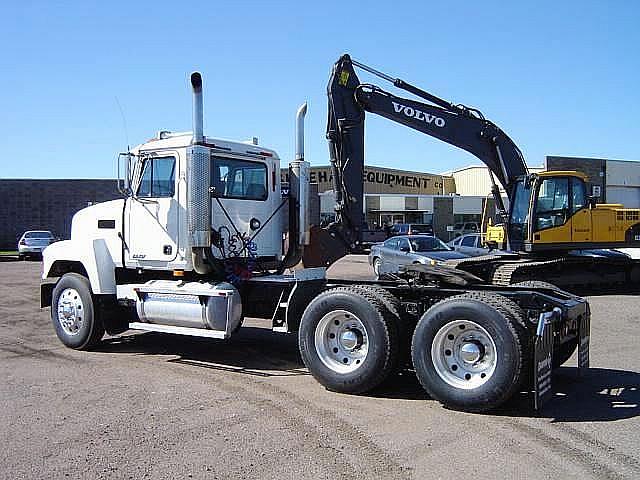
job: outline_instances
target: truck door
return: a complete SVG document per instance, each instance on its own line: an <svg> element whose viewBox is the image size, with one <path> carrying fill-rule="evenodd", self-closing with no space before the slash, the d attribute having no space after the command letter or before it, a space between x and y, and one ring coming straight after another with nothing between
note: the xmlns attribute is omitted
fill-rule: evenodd
<svg viewBox="0 0 640 480"><path fill-rule="evenodd" d="M585 185L581 179L573 177L571 179L571 206L572 242L592 242L592 224L591 211L588 204Z"/></svg>
<svg viewBox="0 0 640 480"><path fill-rule="evenodd" d="M125 235L128 248L126 263L128 267L144 267L153 266L160 267L176 258L179 242L179 230L178 226L179 214L178 203L176 199L178 194L176 181L177 161L177 155L155 156L142 161L140 179L135 196L127 202L127 226Z"/></svg>

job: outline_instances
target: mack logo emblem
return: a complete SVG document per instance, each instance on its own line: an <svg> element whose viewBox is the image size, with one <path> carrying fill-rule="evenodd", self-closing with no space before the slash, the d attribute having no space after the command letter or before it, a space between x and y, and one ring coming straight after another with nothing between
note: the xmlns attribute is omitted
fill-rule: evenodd
<svg viewBox="0 0 640 480"><path fill-rule="evenodd" d="M395 112L398 113L402 112L406 116L414 118L417 120L423 121L428 124L432 124L432 123L441 128L445 126L445 121L443 118L415 109L412 107L403 105L396 102L392 102Z"/></svg>

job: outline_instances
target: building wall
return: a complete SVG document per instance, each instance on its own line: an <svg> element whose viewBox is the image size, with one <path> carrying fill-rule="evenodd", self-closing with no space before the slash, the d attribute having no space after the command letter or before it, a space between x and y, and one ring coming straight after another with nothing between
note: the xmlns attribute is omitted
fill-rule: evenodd
<svg viewBox="0 0 640 480"><path fill-rule="evenodd" d="M114 180L46 180L18 179L14 180L2 179L0 183L0 248L7 249L16 249L19 237L26 230L39 229L52 231L54 235L64 238L69 238L71 230L71 220L74 213L92 203L96 203L114 199L119 197Z"/></svg>
<svg viewBox="0 0 640 480"><path fill-rule="evenodd" d="M433 223L434 235L446 241L449 239L449 234L447 231L447 226L453 224L453 218L454 214L453 205L453 201L451 197L434 197L434 206Z"/></svg>
<svg viewBox="0 0 640 480"><path fill-rule="evenodd" d="M606 167L607 203L620 203L629 208L640 208L640 162L613 160L607 160Z"/></svg>

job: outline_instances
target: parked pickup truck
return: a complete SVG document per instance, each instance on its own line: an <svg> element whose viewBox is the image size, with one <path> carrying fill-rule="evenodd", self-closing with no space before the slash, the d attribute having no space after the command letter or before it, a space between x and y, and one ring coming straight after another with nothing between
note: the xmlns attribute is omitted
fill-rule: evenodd
<svg viewBox="0 0 640 480"><path fill-rule="evenodd" d="M379 229L375 229L371 230L367 229L362 231L362 248L369 251L374 244L384 242L387 238L387 233L383 230Z"/></svg>

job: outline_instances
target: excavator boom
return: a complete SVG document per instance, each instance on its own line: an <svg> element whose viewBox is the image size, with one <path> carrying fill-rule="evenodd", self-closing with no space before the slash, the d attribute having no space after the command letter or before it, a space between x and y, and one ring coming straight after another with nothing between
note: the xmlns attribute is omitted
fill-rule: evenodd
<svg viewBox="0 0 640 480"><path fill-rule="evenodd" d="M328 103L327 137L336 201L336 221L323 229L316 228L311 231L311 247L307 249L304 259L306 265L327 265L349 252L358 251L364 222L363 211L363 186L362 175L365 161L364 146L364 134L365 112L374 113L470 152L486 164L490 171L493 184L492 192L498 209L506 220L507 215L494 177L502 184L510 199L513 192L517 179L528 174L522 154L513 141L498 127L475 109L447 102L400 79L395 79L370 67L353 60L346 53L334 64L327 89ZM359 67L390 82L395 86L424 99L427 103L395 96L374 85L361 83L353 67Z"/></svg>

